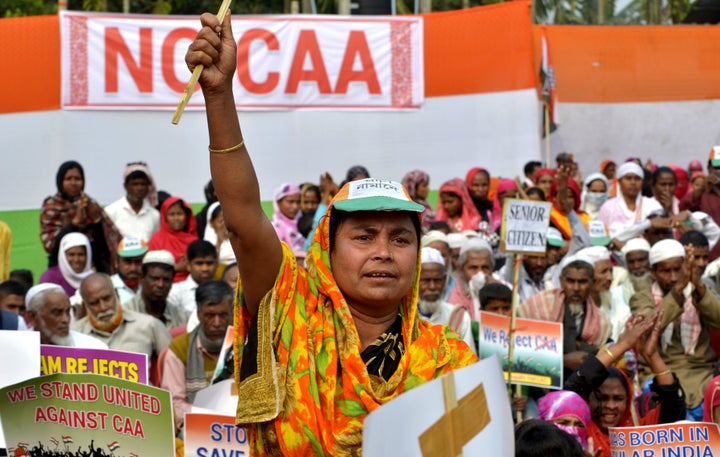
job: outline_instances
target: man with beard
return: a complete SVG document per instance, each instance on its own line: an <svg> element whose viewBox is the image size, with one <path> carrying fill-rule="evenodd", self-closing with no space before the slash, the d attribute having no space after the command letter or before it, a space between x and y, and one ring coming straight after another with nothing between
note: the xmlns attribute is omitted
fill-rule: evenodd
<svg viewBox="0 0 720 457"><path fill-rule="evenodd" d="M131 300L138 290L142 273L142 261L144 256L148 250L147 243L145 239L134 237L124 237L118 246L118 264L117 273L111 277L112 283L118 294L120 304Z"/></svg>
<svg viewBox="0 0 720 457"><path fill-rule="evenodd" d="M549 266L547 253L539 256L535 255L524 255L519 267L520 268L518 280L518 301L523 302L540 291L545 290L546 286L544 279L547 270ZM514 264L512 255L507 255L505 263L497 274L505 281L512 284L514 277L513 266Z"/></svg>
<svg viewBox="0 0 720 457"><path fill-rule="evenodd" d="M576 255L565 258L561 264L560 289L544 290L534 295L520 305L518 315L525 318L563 323L563 338L564 367L567 375L575 370L590 356L596 354L599 348L607 341L611 330L609 318L595 303L590 293L594 283L594 267L591 261Z"/></svg>
<svg viewBox="0 0 720 457"><path fill-rule="evenodd" d="M438 250L430 247L424 247L421 251L421 267L419 285L418 310L420 317L433 324L447 325L453 330L458 333L473 351L477 352L472 332L470 316L464 308L447 303L444 299L444 295L447 273L444 258Z"/></svg>
<svg viewBox="0 0 720 457"><path fill-rule="evenodd" d="M110 349L147 354L150 361L157 356L170 342L171 338L168 331L159 320L145 314L123 309L119 304L117 295L109 276L102 273L94 273L83 280L79 290L86 312L86 316L72 324L73 329L96 338L107 344Z"/></svg>
<svg viewBox="0 0 720 457"><path fill-rule="evenodd" d="M124 173L124 187L127 195L105 207L105 211L117 228L123 237L132 236L148 240L158 231L160 223L160 213L149 200L157 200L157 194L154 189L154 183L148 167L145 163L139 162L129 163Z"/></svg>
<svg viewBox="0 0 720 457"><path fill-rule="evenodd" d="M190 333L184 334L172 340L165 354L161 387L171 392L177 429L183 426L185 413L190 411L197 391L209 385L221 350L227 329L233 323L233 288L223 281L212 280L201 284L196 291L197 313L200 324Z"/></svg>
<svg viewBox="0 0 720 457"><path fill-rule="evenodd" d="M645 238L633 238L624 245L621 251L625 265L625 271L624 278L621 272L617 285L612 287L610 291L611 309L621 311L625 318L625 322L631 314L629 305L631 297L636 293L645 290L649 290L652 283L652 279L649 271L650 267L649 260L650 243ZM622 319L616 319L613 324L613 328L611 338L616 341L624 327L624 322L621 322Z"/></svg>
<svg viewBox="0 0 720 457"><path fill-rule="evenodd" d="M26 311L28 319L34 330L39 331L41 335L41 344L98 349L109 349L106 344L97 339L70 329L70 313L71 307L69 298L61 286L50 283L43 283L31 288L26 295Z"/></svg>
<svg viewBox="0 0 720 457"><path fill-rule="evenodd" d="M171 288L175 271L175 260L173 254L166 250L148 251L143 259L142 266L142 278L140 282L141 288L132 299L122 304L123 308L140 313L144 313L159 319L169 330L186 324L189 316L188 312L181 308L168 303L167 298Z"/></svg>
<svg viewBox="0 0 720 457"><path fill-rule="evenodd" d="M698 421L702 416L704 389L713 377L713 369L717 360L717 355L711 347L709 329L720 329L720 300L712 293L708 291L695 264L694 245L684 246L676 240L663 240L652 246L649 254L650 270L653 280L650 290L638 292L630 299L630 305L633 315L641 314L647 317L659 308L665 311L661 322L662 342L658 350L669 369L676 373L687 396L688 412ZM640 363L640 368L643 369L641 382L650 375L646 365Z"/></svg>
<svg viewBox="0 0 720 457"><path fill-rule="evenodd" d="M476 305L473 300L470 284L471 279L478 273L483 273L485 280L483 284L492 282L497 280L492 273L494 269L494 260L492 248L486 241L480 238L472 238L465 241L460 250L458 260L458 277L454 286L447 298L447 302L452 305L461 306L469 313L471 320L478 320Z"/></svg>

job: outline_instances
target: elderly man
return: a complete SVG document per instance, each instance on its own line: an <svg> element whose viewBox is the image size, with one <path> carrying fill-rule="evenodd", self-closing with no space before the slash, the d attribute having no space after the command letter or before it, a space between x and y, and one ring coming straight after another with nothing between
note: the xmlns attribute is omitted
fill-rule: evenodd
<svg viewBox="0 0 720 457"><path fill-rule="evenodd" d="M476 352L474 339L472 333L470 316L464 308L447 303L444 299L445 286L447 274L445 260L439 251L430 247L424 247L421 251L421 267L419 285L418 309L420 317L434 324L447 325L462 337L465 342Z"/></svg>
<svg viewBox="0 0 720 457"><path fill-rule="evenodd" d="M197 391L210 384L227 329L233 323L233 307L234 289L224 282L211 280L203 283L196 289L197 313L200 324L192 332L183 334L172 340L164 357L164 366L161 387L171 392L177 428L182 427L185 413L189 412Z"/></svg>
<svg viewBox="0 0 720 457"><path fill-rule="evenodd" d="M144 256L148 250L147 243L145 239L134 237L124 237L118 246L118 266L117 273L111 277L112 282L114 287L118 293L120 304L131 300L138 290L142 273L142 261Z"/></svg>
<svg viewBox="0 0 720 457"><path fill-rule="evenodd" d="M173 254L166 250L148 251L143 259L142 268L142 278L140 284L141 288L132 299L121 304L125 309L150 315L158 319L169 329L186 325L189 313L180 307L171 304L167 300L172 285L175 269L175 262Z"/></svg>
<svg viewBox="0 0 720 457"><path fill-rule="evenodd" d="M147 354L149 360L157 356L170 342L171 338L168 331L159 320L145 314L123 309L119 304L117 295L109 276L102 273L94 273L83 280L79 290L86 312L86 316L72 324L73 329L96 338L107 344L110 349Z"/></svg>
<svg viewBox="0 0 720 457"><path fill-rule="evenodd" d="M662 331L661 344L658 350L670 370L676 373L683 388L687 395L689 413L699 421L702 416L702 408L704 389L713 377L713 369L718 358L710 345L709 329L720 329L720 300L712 293L707 290L695 265L694 247L690 246L685 247L677 240L664 240L655 244L650 250L649 257L653 282L650 290L637 292L631 299L630 304L633 315L641 314L647 317L659 307L664 310L661 326ZM648 367L641 365L646 371ZM645 377L651 374L646 372Z"/></svg>
<svg viewBox="0 0 720 457"><path fill-rule="evenodd" d="M531 297L520 305L518 315L525 318L558 322L563 323L563 335L564 367L567 373L576 370L589 356L594 354L608 339L611 328L608 316L594 302L590 293L594 283L594 265L588 260L575 256L565 257L561 265L560 289L545 290Z"/></svg>
<svg viewBox="0 0 720 457"><path fill-rule="evenodd" d="M44 283L33 287L26 293L26 306L28 318L34 329L41 333L41 344L99 349L108 349L107 345L98 339L70 330L70 313L71 307L69 298L61 286L50 283Z"/></svg>
<svg viewBox="0 0 720 457"><path fill-rule="evenodd" d="M459 273L455 285L448 296L446 300L449 304L463 307L469 314L472 320L477 320L478 318L476 307L473 300L470 284L471 279L478 273L482 272L485 278L484 283L489 283L497 280L492 273L494 269L494 261L492 248L485 240L478 238L473 238L466 241L460 249L458 260Z"/></svg>
<svg viewBox="0 0 720 457"><path fill-rule="evenodd" d="M158 231L160 224L160 215L158 210L153 207L147 199L153 183L150 172L146 164L139 162L128 164L124 174L124 187L126 192L125 196L107 206L104 210L116 226L123 237L132 236L148 240Z"/></svg>

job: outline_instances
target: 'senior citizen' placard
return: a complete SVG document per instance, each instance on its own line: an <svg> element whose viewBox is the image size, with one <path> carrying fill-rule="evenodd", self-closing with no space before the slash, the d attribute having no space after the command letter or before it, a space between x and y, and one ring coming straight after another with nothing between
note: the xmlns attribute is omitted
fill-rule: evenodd
<svg viewBox="0 0 720 457"><path fill-rule="evenodd" d="M501 241L501 251L508 253L518 253L541 254L546 252L547 232L550 219L551 203L514 199L509 199L504 202Z"/></svg>

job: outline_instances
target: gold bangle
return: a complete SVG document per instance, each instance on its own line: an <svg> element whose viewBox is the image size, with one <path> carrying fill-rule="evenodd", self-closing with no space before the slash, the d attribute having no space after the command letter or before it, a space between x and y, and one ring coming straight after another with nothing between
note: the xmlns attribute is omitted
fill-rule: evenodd
<svg viewBox="0 0 720 457"><path fill-rule="evenodd" d="M244 144L244 140L240 140L242 141L238 144L234 146L228 148L222 149L214 149L209 146L208 147L209 152L215 154L224 154L236 151L242 148Z"/></svg>
<svg viewBox="0 0 720 457"><path fill-rule="evenodd" d="M671 374L671 370L669 369L666 370L659 373L654 373L652 374L656 377Z"/></svg>
<svg viewBox="0 0 720 457"><path fill-rule="evenodd" d="M616 358L613 354L608 347L604 347L603 350L610 356L611 360L613 363L616 362Z"/></svg>

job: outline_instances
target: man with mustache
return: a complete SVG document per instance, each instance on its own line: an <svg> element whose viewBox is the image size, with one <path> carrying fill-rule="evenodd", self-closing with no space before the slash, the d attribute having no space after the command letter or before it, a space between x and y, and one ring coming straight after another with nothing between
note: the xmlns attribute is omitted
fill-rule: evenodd
<svg viewBox="0 0 720 457"><path fill-rule="evenodd" d="M564 259L561 268L560 289L546 290L534 295L520 305L518 316L526 318L558 322L563 323L563 337L564 367L567 374L575 370L589 357L597 353L598 349L607 341L611 329L609 317L595 303L590 293L594 283L594 266L592 261L576 255Z"/></svg>
<svg viewBox="0 0 720 457"><path fill-rule="evenodd" d="M100 340L70 329L70 313L71 307L69 298L61 286L50 283L44 283L33 287L26 293L26 301L27 317L34 330L39 331L41 335L41 344L98 349L108 349L107 345Z"/></svg>
<svg viewBox="0 0 720 457"><path fill-rule="evenodd" d="M197 391L210 385L227 330L233 321L233 305L234 289L223 281L210 280L203 283L196 290L197 314L200 323L192 332L181 335L172 340L164 356L161 387L171 392L177 429L183 426L185 413L191 411L191 406Z"/></svg>
<svg viewBox="0 0 720 457"><path fill-rule="evenodd" d="M94 273L83 280L79 290L86 312L86 316L73 323L73 329L81 333L92 336L105 343L110 349L147 354L149 360L156 356L170 343L171 339L169 332L161 322L151 316L122 308L119 303L118 296L108 275L101 273Z"/></svg>
<svg viewBox="0 0 720 457"><path fill-rule="evenodd" d="M117 267L117 273L111 277L112 282L118 294L120 304L130 300L138 291L142 274L142 262L145 255L148 251L147 243L145 239L134 237L124 237L118 246L117 253L118 260Z"/></svg>

